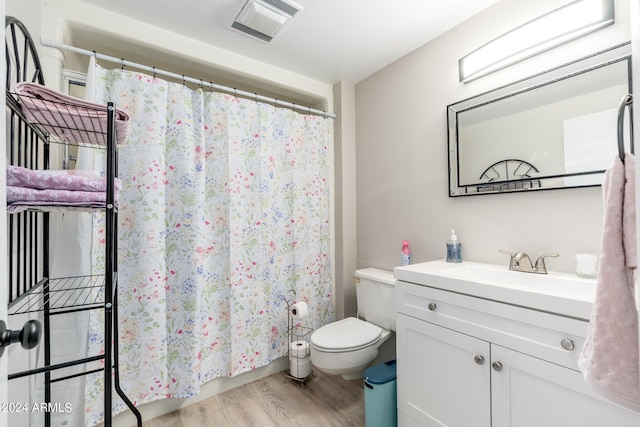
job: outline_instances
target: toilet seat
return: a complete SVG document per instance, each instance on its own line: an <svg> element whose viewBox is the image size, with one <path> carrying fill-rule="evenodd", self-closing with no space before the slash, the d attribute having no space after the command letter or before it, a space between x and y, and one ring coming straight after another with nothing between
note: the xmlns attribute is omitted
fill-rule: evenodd
<svg viewBox="0 0 640 427"><path fill-rule="evenodd" d="M380 327L353 317L349 317L339 321L323 326L313 333L310 340L312 347L320 351L327 352L343 352L354 351L374 345L381 339L382 331Z"/></svg>

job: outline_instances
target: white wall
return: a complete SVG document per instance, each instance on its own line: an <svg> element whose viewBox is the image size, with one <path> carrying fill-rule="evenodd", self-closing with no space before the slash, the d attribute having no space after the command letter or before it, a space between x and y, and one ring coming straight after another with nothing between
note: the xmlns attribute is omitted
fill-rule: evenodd
<svg viewBox="0 0 640 427"><path fill-rule="evenodd" d="M534 257L546 252L558 252L560 257L548 261L550 270L572 272L575 267L574 254L585 252L599 252L602 226L602 203L601 188L589 188L448 198L446 106L505 84L626 41L630 40L629 0L616 1L616 24L490 75L466 84L458 82L458 59L490 40L544 13L567 4L569 0L504 0L356 85L357 177L357 243L358 267L372 266L389 269L398 265L401 239L410 240L414 262L442 259L450 229L454 228L463 244L463 256L465 260L507 265L507 258L497 250L525 251Z"/></svg>
<svg viewBox="0 0 640 427"><path fill-rule="evenodd" d="M339 319L356 315L356 293L355 286L352 280L357 263L356 188L356 172L355 168L356 158L355 99L355 85L343 82L334 87L334 97L337 117L335 121L335 147L334 151L335 201L335 291L336 298L335 311L335 318Z"/></svg>

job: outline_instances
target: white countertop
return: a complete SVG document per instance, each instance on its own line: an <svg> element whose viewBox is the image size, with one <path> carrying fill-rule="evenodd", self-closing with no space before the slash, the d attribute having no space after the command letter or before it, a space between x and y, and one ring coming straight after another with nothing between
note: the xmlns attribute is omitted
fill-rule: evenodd
<svg viewBox="0 0 640 427"><path fill-rule="evenodd" d="M470 262L456 263L448 263L442 260L394 268L394 277L398 280L524 307L580 319L589 320L595 296L596 279L583 279L569 274L549 272L548 274L541 274L510 271L507 266L502 266Z"/></svg>

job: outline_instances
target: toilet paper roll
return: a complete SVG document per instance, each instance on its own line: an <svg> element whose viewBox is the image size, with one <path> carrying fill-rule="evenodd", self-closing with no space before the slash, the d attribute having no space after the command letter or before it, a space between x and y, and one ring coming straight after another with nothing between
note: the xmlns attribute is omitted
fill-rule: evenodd
<svg viewBox="0 0 640 427"><path fill-rule="evenodd" d="M298 358L304 358L310 354L309 348L309 344L305 341L293 341L290 345L290 356Z"/></svg>
<svg viewBox="0 0 640 427"><path fill-rule="evenodd" d="M309 310L307 304L304 302L297 302L291 306L290 313L294 321L303 319L309 315Z"/></svg>
<svg viewBox="0 0 640 427"><path fill-rule="evenodd" d="M303 358L298 358L292 357L290 363L290 368L289 370L292 377L299 378L304 378L311 374L312 370L311 359L310 361L310 356Z"/></svg>

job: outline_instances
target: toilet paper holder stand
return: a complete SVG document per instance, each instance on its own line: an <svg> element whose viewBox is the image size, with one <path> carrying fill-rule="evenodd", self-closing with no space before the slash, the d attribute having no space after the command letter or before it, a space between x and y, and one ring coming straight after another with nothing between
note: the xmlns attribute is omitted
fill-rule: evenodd
<svg viewBox="0 0 640 427"><path fill-rule="evenodd" d="M301 387L304 388L304 382L313 376L313 372L310 359L310 336L313 331L313 328L301 325L299 320L294 315L294 300L283 297L287 307L287 331L288 359L289 363L287 371L285 371L285 382L289 379L299 382ZM295 295L295 291L291 291Z"/></svg>

